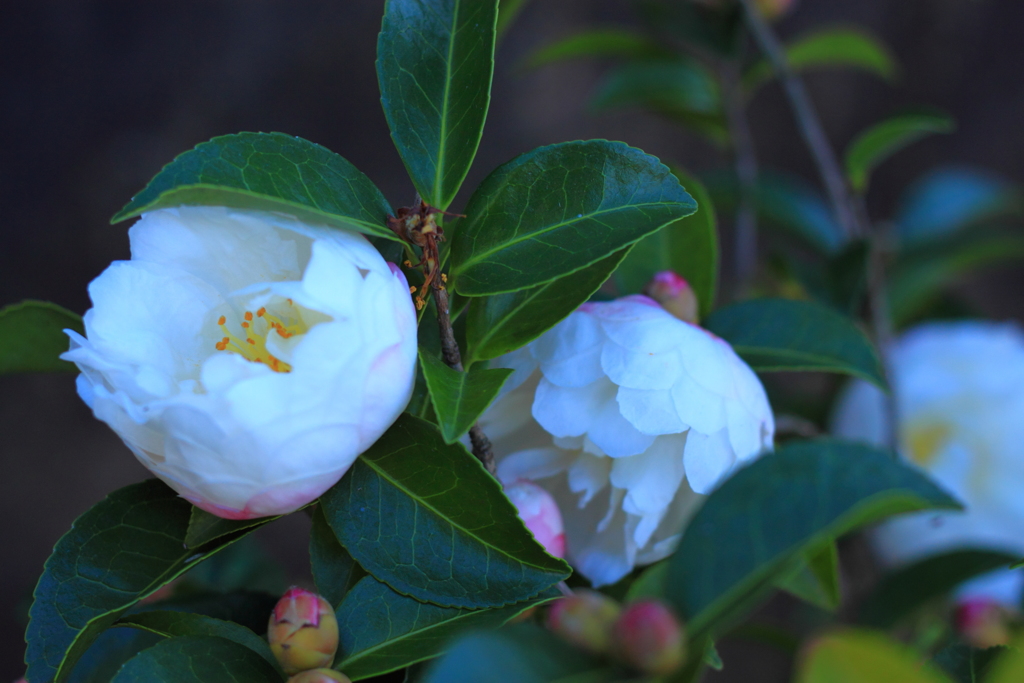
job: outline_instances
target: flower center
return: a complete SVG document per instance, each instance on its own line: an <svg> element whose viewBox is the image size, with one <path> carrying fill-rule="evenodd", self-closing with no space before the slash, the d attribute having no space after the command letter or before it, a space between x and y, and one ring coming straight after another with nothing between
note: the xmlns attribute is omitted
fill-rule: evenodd
<svg viewBox="0 0 1024 683"><path fill-rule="evenodd" d="M292 366L273 355L267 347L268 338L272 333L286 339L306 331L291 299L287 299L289 311L280 317L267 312L266 307L261 307L255 313L245 310L241 324L242 336L237 336L228 328L226 316L221 316L218 320L218 324L225 336L214 345L217 350L235 353L252 362L263 363L276 372L291 372Z"/></svg>
<svg viewBox="0 0 1024 683"><path fill-rule="evenodd" d="M908 454L913 462L923 466L929 466L952 434L952 430L949 425L935 422L911 424L905 428L905 438Z"/></svg>

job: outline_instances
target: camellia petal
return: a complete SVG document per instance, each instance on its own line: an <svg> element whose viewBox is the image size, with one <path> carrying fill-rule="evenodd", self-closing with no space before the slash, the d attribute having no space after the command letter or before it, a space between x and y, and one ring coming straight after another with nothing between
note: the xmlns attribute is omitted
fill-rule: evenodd
<svg viewBox="0 0 1024 683"><path fill-rule="evenodd" d="M310 502L336 482L362 451L369 447L401 413L411 396L416 360L416 313L403 275L389 266L363 236L271 213L212 207L181 207L146 213L129 231L133 260L114 263L89 286L94 307L85 315L85 338L71 332L71 349L62 357L80 366L79 392L97 417L110 425L146 467L197 506L226 518L247 518L287 513Z"/></svg>
<svg viewBox="0 0 1024 683"><path fill-rule="evenodd" d="M876 528L873 543L883 562L894 567L963 547L987 547L1017 555L1024 554L1024 500L1019 493L1024 484L1024 377L1024 332L1015 324L968 321L924 324L907 332L890 350L893 388L901 421L898 432L901 455L919 466L966 505L965 513L922 513L897 517ZM831 426L837 435L884 445L888 426L883 395L875 386L856 380L840 396ZM1001 570L965 584L957 591L961 598L989 598L1016 609L1021 599L1024 577L1019 571Z"/></svg>
<svg viewBox="0 0 1024 683"><path fill-rule="evenodd" d="M639 563L655 562L671 552L702 493L708 493L740 463L773 446L774 420L760 381L725 342L693 324L675 318L649 297L636 295L605 303L587 303L527 347L534 362L530 379L522 379L505 392L481 419L485 431L493 436L500 474L532 479L552 493L564 516L568 560L595 585L615 583ZM512 367L525 373L522 350L493 361L492 366Z"/></svg>

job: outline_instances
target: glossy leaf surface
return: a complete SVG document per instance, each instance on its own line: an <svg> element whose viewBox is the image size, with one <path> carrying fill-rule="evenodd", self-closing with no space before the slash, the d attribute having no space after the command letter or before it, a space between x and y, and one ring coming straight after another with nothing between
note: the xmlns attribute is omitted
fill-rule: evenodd
<svg viewBox="0 0 1024 683"><path fill-rule="evenodd" d="M189 636L165 640L140 653L127 663L110 683L281 683L285 679L265 659L251 649L225 638Z"/></svg>
<svg viewBox="0 0 1024 683"><path fill-rule="evenodd" d="M78 518L70 531L59 540L45 566L35 592L27 634L28 648L26 658L29 681L64 681L76 661L100 632L118 619L125 610L215 552L241 537L237 534L195 549L185 548L184 541L192 506L160 481L149 480L116 491Z"/></svg>
<svg viewBox="0 0 1024 683"><path fill-rule="evenodd" d="M464 373L449 367L440 359L430 353L420 353L420 362L444 441L449 444L454 443L469 430L498 394L502 386L513 371L505 368L488 369L478 367Z"/></svg>
<svg viewBox="0 0 1024 683"><path fill-rule="evenodd" d="M987 550L965 549L924 559L884 576L872 593L860 606L859 621L868 626L879 628L889 628L931 599L944 595L966 580L993 570L1007 567L1016 560L1015 556L1000 552Z"/></svg>
<svg viewBox="0 0 1024 683"><path fill-rule="evenodd" d="M489 104L498 6L497 0L388 0L377 46L377 71L382 103L393 140L416 188L425 202L442 209L447 208L461 185L471 165L480 141Z"/></svg>
<svg viewBox="0 0 1024 683"><path fill-rule="evenodd" d="M885 388L886 382L877 353L867 336L847 317L817 303L784 299L753 299L717 310L705 321L705 327L731 344L738 355L757 371L801 370L841 373L863 378Z"/></svg>
<svg viewBox="0 0 1024 683"><path fill-rule="evenodd" d="M405 414L370 449L361 455L343 479L320 499L330 525L346 549L369 573L404 595L443 606L469 608L497 607L527 600L569 575L568 565L546 554L526 529L498 483L461 444L446 445L435 426Z"/></svg>
<svg viewBox="0 0 1024 683"><path fill-rule="evenodd" d="M656 271L673 270L687 280L697 296L702 317L707 316L713 307L717 286L720 256L715 208L710 196L700 181L680 169L674 169L674 173L698 204L697 212L673 223L637 243L615 273L615 280L623 294L640 292Z"/></svg>
<svg viewBox="0 0 1024 683"><path fill-rule="evenodd" d="M247 648L260 655L276 669L278 664L266 640L247 628L235 623L193 613L172 611L161 611L157 610L128 615L118 620L117 625L140 629L168 638L184 636L214 636L234 642Z"/></svg>
<svg viewBox="0 0 1024 683"><path fill-rule="evenodd" d="M340 641L336 667L354 680L387 673L436 656L459 634L473 630L487 630L496 628L526 610L560 596L553 588L536 599L496 609L468 610L430 605L397 593L372 577L364 577L350 592L338 610Z"/></svg>
<svg viewBox="0 0 1024 683"><path fill-rule="evenodd" d="M361 568L339 542L325 517L322 506L318 506L313 513L310 535L310 564L317 591L324 598L336 609L353 586L365 575L365 571Z"/></svg>
<svg viewBox="0 0 1024 683"><path fill-rule="evenodd" d="M595 140L564 143L536 149L498 168L477 188L466 209L467 218L459 227L452 241L452 271L456 291L469 296L499 294L534 287L575 272L598 261L696 210L696 204L668 168L655 158L622 143Z"/></svg>
<svg viewBox="0 0 1024 683"><path fill-rule="evenodd" d="M300 138L278 133L246 133L214 138L179 156L159 172L111 221L116 223L156 209L184 205L221 206L288 213L302 220L394 240L399 239L386 226L387 217L392 211L387 201L369 178L342 157L319 145Z"/></svg>
<svg viewBox="0 0 1024 683"><path fill-rule="evenodd" d="M80 316L57 305L43 301L27 300L0 309L0 375L31 372L78 372L74 364L60 359L59 355L69 349L69 338L62 330L68 328L84 335L84 327Z"/></svg>
<svg viewBox="0 0 1024 683"><path fill-rule="evenodd" d="M786 56L790 67L797 72L821 68L840 67L853 68L875 74L886 80L894 80L898 70L894 57L886 46L876 37L860 29L839 27L818 29L786 46ZM775 71L765 59L753 66L744 76L744 85L752 91L771 79Z"/></svg>
<svg viewBox="0 0 1024 683"><path fill-rule="evenodd" d="M473 633L458 640L443 657L429 667L420 683L507 683L511 681L518 683L608 683L625 679L624 672L615 670L600 660L590 657L575 649L567 647L545 630L531 624L522 624L496 632Z"/></svg>
<svg viewBox="0 0 1024 683"><path fill-rule="evenodd" d="M846 152L845 159L846 173L851 184L856 191L863 192L867 188L871 172L891 155L917 141L935 133L951 133L955 127L952 119L946 115L928 114L908 114L888 119L864 131L851 143Z"/></svg>
<svg viewBox="0 0 1024 683"><path fill-rule="evenodd" d="M628 252L627 248L581 270L543 285L515 292L472 299L467 319L467 363L495 358L523 346L537 338L566 317L595 293L619 265Z"/></svg>
<svg viewBox="0 0 1024 683"><path fill-rule="evenodd" d="M822 637L811 643L804 656L795 679L796 683L860 683L868 681L883 683L950 683L949 679L930 664L921 662L918 654L909 647L887 637L881 633L867 631L845 630Z"/></svg>
<svg viewBox="0 0 1024 683"><path fill-rule="evenodd" d="M958 504L915 469L894 459L889 453L858 444L825 439L790 443L736 472L708 497L684 532L680 545L670 561L666 595L688 624L688 631L694 639L710 634L756 602L769 589L772 580L789 570L802 551L818 547L854 529L893 514L931 508L957 509Z"/></svg>

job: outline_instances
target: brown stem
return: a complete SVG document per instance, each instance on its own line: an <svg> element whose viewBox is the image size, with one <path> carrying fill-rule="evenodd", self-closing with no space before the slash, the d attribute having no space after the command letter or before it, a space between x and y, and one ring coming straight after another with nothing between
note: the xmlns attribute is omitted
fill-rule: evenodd
<svg viewBox="0 0 1024 683"><path fill-rule="evenodd" d="M739 200L735 216L735 229L734 266L736 270L736 283L734 298L742 298L749 290L754 277L757 261L757 218L755 200L758 166L752 137L744 111L746 99L736 67L731 64L722 68L721 78L726 90L726 113L732 141L735 171L739 185Z"/></svg>
<svg viewBox="0 0 1024 683"><path fill-rule="evenodd" d="M858 219L845 178L811 101L801 80L791 68L781 43L752 0L740 0L744 8L746 19L756 41L776 71L796 116L800 131L813 157L837 215L838 220L848 237L859 237L866 233Z"/></svg>
<svg viewBox="0 0 1024 683"><path fill-rule="evenodd" d="M801 80L790 67L781 43L752 0L739 0L744 8L747 22L757 42L777 73L792 107L801 133L813 156L839 222L848 238L864 237L870 240L868 292L872 333L879 351L885 372L890 381L890 390L885 397L885 409L889 424L887 443L895 454L898 446L898 412L889 353L893 336L893 330L887 295L884 250L884 235L874 234L861 197L855 199L850 190L833 149L826 136L820 121Z"/></svg>
<svg viewBox="0 0 1024 683"><path fill-rule="evenodd" d="M450 308L448 292L442 284L433 288L434 301L436 306L443 358L446 363L455 370L464 371L459 348L454 335L450 317ZM477 423L470 428L469 433L473 453L490 473L496 476L495 458L491 442Z"/></svg>

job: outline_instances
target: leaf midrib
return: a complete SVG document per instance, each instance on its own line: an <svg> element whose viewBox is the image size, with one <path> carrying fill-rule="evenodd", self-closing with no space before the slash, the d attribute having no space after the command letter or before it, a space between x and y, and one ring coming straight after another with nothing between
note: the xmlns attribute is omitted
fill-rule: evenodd
<svg viewBox="0 0 1024 683"><path fill-rule="evenodd" d="M676 205L683 205L679 202L666 201L623 205L609 209L600 210L554 224L541 230L535 231L522 238L511 239L493 248L475 252L472 256L461 263L455 272L462 272L471 267L502 251L571 225L575 223L590 220L597 217L622 211ZM657 231L656 229L637 237L621 245L623 247ZM674 218L661 224L659 229L679 218Z"/></svg>
<svg viewBox="0 0 1024 683"><path fill-rule="evenodd" d="M548 573L554 573L554 570L516 558L507 551L480 537L471 531L458 524L422 498L419 494L415 493L388 474L377 465L376 461L364 456L360 460L367 464L374 472L438 517L444 520L454 528L477 540L481 543L512 560ZM388 452L389 457L407 450L417 448L414 443ZM483 469L478 462L477 466Z"/></svg>

